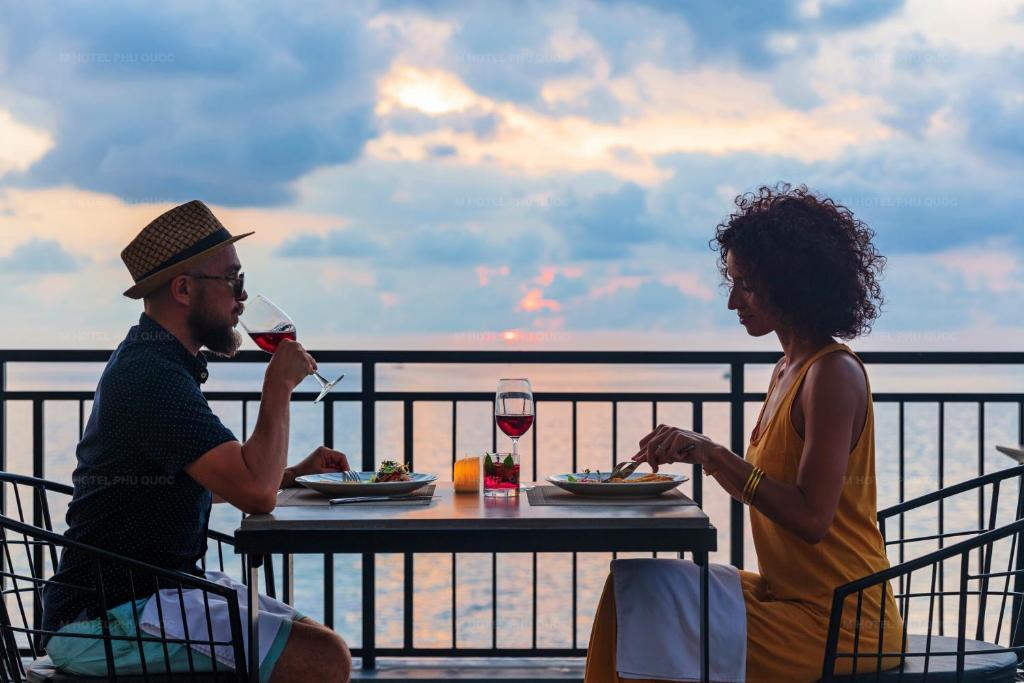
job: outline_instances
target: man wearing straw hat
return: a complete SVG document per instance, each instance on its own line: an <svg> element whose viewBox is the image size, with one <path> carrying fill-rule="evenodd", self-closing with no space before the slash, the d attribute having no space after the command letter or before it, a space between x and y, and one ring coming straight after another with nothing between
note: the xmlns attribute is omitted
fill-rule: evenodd
<svg viewBox="0 0 1024 683"><path fill-rule="evenodd" d="M290 485L297 475L349 468L344 454L322 447L295 466L286 468L289 433L289 399L294 389L317 365L298 342L285 340L278 347L266 369L258 419L250 437L241 444L211 410L199 387L209 376L201 348L230 357L242 341L235 328L247 297L235 242L253 233L232 236L203 202L192 201L167 211L147 225L120 254L135 282L124 295L144 301L145 311L111 357L98 384L92 411L77 452L73 497L67 515L66 537L155 565L203 576L196 562L205 555L211 501L215 496L250 514L273 510L278 487ZM57 631L44 646L57 667L77 675L107 676L105 645L99 638L65 637L61 634L103 634L100 613L105 607L111 634L135 637L137 632L181 639L187 632L208 634L205 602L209 604L213 641L231 640L226 601L217 596L187 590L180 610L178 590L144 590L128 573L107 563L98 577L90 559L66 547L53 582L44 591L44 630ZM344 641L333 631L273 599L261 596L259 614L259 681L348 681L352 661ZM129 639L112 641L117 675L142 672L142 657L149 672L212 669L211 653L220 669L234 666L233 654L223 646L211 652L181 644L144 644ZM238 590L243 623L247 623L245 588L220 572L206 571L205 578ZM94 594L70 587L102 585L106 600L101 605Z"/></svg>

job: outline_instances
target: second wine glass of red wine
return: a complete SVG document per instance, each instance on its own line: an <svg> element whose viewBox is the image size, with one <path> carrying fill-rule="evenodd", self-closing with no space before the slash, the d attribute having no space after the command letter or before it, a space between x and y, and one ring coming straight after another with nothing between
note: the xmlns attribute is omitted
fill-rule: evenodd
<svg viewBox="0 0 1024 683"><path fill-rule="evenodd" d="M243 327L260 349L273 354L284 339L297 340L297 332L294 323L286 313L262 295L257 295L246 303L243 318L239 320ZM319 403L345 375L339 376L335 381L329 381L318 372L313 373L322 390L313 403Z"/></svg>
<svg viewBox="0 0 1024 683"><path fill-rule="evenodd" d="M495 397L495 420L498 428L512 440L512 450L514 458L518 461L517 441L532 427L535 416L535 408L532 388L528 379L522 378L507 378L499 380Z"/></svg>

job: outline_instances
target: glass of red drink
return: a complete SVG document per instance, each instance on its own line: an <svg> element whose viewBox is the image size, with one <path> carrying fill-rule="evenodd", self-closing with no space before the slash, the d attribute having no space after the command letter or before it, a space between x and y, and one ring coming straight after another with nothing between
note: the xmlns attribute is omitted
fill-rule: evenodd
<svg viewBox="0 0 1024 683"><path fill-rule="evenodd" d="M517 445L518 441L533 425L535 417L535 404L531 385L528 379L522 378L504 378L499 381L495 396L495 421L498 428L512 440L512 448L511 457L515 467L516 480L518 483L519 461Z"/></svg>
<svg viewBox="0 0 1024 683"><path fill-rule="evenodd" d="M253 299L246 303L244 316L239 321L259 348L266 352L273 354L284 339L297 340L297 330L291 318L268 299L257 294ZM329 381L318 372L313 373L322 390L313 403L319 403L344 376L344 374L333 381Z"/></svg>
<svg viewBox="0 0 1024 683"><path fill-rule="evenodd" d="M495 497L517 496L519 492L520 474L520 466L517 453L485 453L484 458L484 496Z"/></svg>

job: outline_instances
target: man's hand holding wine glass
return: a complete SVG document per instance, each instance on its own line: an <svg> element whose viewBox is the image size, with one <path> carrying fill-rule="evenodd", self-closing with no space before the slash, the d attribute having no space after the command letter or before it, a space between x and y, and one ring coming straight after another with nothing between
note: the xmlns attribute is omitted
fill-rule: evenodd
<svg viewBox="0 0 1024 683"><path fill-rule="evenodd" d="M247 305L248 313L239 322L259 347L268 353L275 354L284 342L296 343L297 335L295 324L285 312L261 295L256 295ZM345 375L341 375L333 381L329 381L316 370L316 363L310 358L312 365L311 373L321 386L321 391L313 403L319 403Z"/></svg>
<svg viewBox="0 0 1024 683"><path fill-rule="evenodd" d="M264 381L269 384L279 383L287 388L290 393L308 376L314 373L317 368L317 363L299 342L289 339L283 339L277 346L268 365Z"/></svg>

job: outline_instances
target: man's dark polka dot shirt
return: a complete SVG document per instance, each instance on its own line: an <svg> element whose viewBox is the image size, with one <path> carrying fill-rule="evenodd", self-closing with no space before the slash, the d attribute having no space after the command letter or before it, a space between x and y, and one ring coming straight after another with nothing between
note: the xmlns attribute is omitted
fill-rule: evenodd
<svg viewBox="0 0 1024 683"><path fill-rule="evenodd" d="M204 355L193 356L172 334L144 314L110 358L96 390L92 411L77 450L77 466L73 475L74 493L68 509L66 537L153 565L201 575L196 563L206 550L206 538L212 495L185 473L182 469L216 446L236 438L210 408L199 386L209 377ZM70 546L63 551L55 581L91 589L85 592L51 584L44 591L44 628L55 630L72 621L99 616L98 578L90 557ZM132 587L127 571L106 561L101 570L107 609L132 599ZM132 575L136 599L153 593L156 585Z"/></svg>

